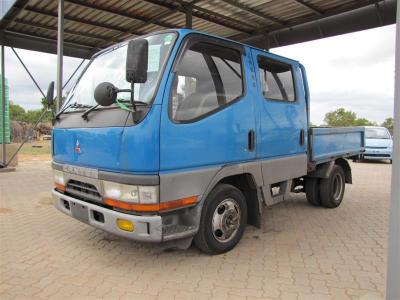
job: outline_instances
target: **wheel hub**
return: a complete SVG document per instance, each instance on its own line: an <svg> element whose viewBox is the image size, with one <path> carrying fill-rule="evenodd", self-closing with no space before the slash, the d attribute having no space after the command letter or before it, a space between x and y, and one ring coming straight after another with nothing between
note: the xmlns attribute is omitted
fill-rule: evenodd
<svg viewBox="0 0 400 300"><path fill-rule="evenodd" d="M226 199L217 206L214 212L212 223L213 234L216 239L221 242L227 242L231 240L236 234L239 228L241 215L239 206L234 199Z"/></svg>

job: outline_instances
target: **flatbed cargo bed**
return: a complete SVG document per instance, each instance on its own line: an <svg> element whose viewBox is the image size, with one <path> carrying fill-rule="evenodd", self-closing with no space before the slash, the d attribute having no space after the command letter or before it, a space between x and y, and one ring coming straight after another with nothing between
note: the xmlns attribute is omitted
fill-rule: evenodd
<svg viewBox="0 0 400 300"><path fill-rule="evenodd" d="M309 158L312 163L318 164L333 160L337 158L343 158L357 156L363 152L365 148L364 141L364 128L360 127L337 127L333 128L321 127L311 127L309 131L309 146L310 144Z"/></svg>

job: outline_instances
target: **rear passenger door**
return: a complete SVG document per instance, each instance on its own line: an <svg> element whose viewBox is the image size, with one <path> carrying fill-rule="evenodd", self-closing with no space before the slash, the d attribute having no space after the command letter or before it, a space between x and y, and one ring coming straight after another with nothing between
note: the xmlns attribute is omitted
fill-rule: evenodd
<svg viewBox="0 0 400 300"><path fill-rule="evenodd" d="M251 56L250 52L246 53L246 48L237 44L197 34L191 34L186 39L175 62L174 68L169 77L163 103L163 109L160 133L160 171L168 171L188 169L199 167L216 167L230 163L246 161L255 158L255 145L249 145L249 133L255 132L254 99L248 95L245 86L250 77L247 67Z"/></svg>
<svg viewBox="0 0 400 300"><path fill-rule="evenodd" d="M304 87L301 81L301 71L298 63L283 58L263 51L252 49L252 55L256 73L257 83L256 99L257 115L257 157L263 159L268 159L299 155L304 156L307 150L307 117Z"/></svg>

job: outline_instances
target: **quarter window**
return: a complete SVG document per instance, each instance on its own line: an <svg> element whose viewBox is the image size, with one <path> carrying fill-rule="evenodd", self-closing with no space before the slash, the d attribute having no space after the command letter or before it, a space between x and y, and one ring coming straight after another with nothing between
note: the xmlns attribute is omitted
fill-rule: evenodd
<svg viewBox="0 0 400 300"><path fill-rule="evenodd" d="M188 121L193 120L217 110L235 100L243 94L243 90L241 60L241 55L239 51L203 42L198 42L186 50L176 69L171 98L171 110L173 120L178 121Z"/></svg>
<svg viewBox="0 0 400 300"><path fill-rule="evenodd" d="M261 88L264 98L273 100L286 101L295 101L295 93L293 75L292 69L290 65L267 58L266 57L258 56L258 61L260 80Z"/></svg>

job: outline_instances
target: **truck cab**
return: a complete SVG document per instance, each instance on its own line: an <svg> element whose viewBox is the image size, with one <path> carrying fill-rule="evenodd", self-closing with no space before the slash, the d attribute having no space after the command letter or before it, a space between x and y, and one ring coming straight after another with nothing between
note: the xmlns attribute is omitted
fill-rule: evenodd
<svg viewBox="0 0 400 300"><path fill-rule="evenodd" d="M167 247L188 248L193 241L198 248L207 253L222 253L230 250L240 241L247 223L260 227L262 207L272 205L286 199L291 192L305 192L310 203L332 208L341 204L345 183L351 183L351 170L345 158L359 155L363 148L363 130L358 128L330 131L309 128L309 93L305 69L299 62L232 41L190 30L180 29L159 32L121 43L97 53L80 76L55 119L53 141L54 196L57 208L67 215L113 234L139 241L161 243Z"/></svg>

